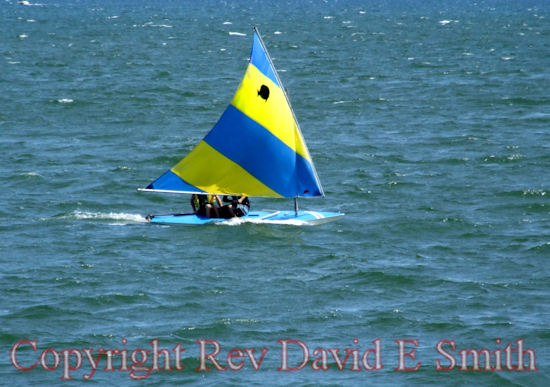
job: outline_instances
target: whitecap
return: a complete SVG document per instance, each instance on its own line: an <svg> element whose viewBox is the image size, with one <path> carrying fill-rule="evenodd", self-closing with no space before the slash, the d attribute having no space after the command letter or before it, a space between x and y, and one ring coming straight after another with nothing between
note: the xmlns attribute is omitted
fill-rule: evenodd
<svg viewBox="0 0 550 387"><path fill-rule="evenodd" d="M232 25L232 22L228 21L226 21L222 23L224 24L222 25Z"/></svg>
<svg viewBox="0 0 550 387"><path fill-rule="evenodd" d="M57 102L60 103L64 104L69 103L73 103L74 101L73 99L65 98L61 98L63 99L58 99Z"/></svg>
<svg viewBox="0 0 550 387"><path fill-rule="evenodd" d="M25 0L19 0L18 3L19 5L30 6L40 6L38 7L44 6L44 4L38 3L30 3L29 1Z"/></svg>
<svg viewBox="0 0 550 387"><path fill-rule="evenodd" d="M238 32L229 32L229 35L234 36L247 36L247 34Z"/></svg>
<svg viewBox="0 0 550 387"><path fill-rule="evenodd" d="M522 192L523 194L523 196L532 196L530 195L539 196L545 196L546 194L546 192L542 190L531 189L527 189Z"/></svg>
<svg viewBox="0 0 550 387"><path fill-rule="evenodd" d="M513 161L518 160L524 158L524 155L520 154L513 154L511 155L506 157L507 160Z"/></svg>
<svg viewBox="0 0 550 387"><path fill-rule="evenodd" d="M280 31L276 31L275 30L274 35L279 35L283 33Z"/></svg>
<svg viewBox="0 0 550 387"><path fill-rule="evenodd" d="M148 22L144 24L143 23L142 27L146 27L161 28L173 28L173 26L165 24L153 24L153 22Z"/></svg>
<svg viewBox="0 0 550 387"><path fill-rule="evenodd" d="M445 25L450 24L451 22L451 20L442 20L438 22L440 23L438 24Z"/></svg>
<svg viewBox="0 0 550 387"><path fill-rule="evenodd" d="M22 176L29 177L42 177L39 173L35 172L27 172L19 174Z"/></svg>

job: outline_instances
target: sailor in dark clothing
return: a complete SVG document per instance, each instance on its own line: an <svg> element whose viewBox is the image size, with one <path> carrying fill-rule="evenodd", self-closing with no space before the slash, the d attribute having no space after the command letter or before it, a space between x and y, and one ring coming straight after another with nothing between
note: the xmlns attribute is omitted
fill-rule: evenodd
<svg viewBox="0 0 550 387"><path fill-rule="evenodd" d="M223 206L220 210L220 215L225 218L240 217L245 216L248 214L250 206L250 202L247 196L223 196L223 202L227 203L231 203Z"/></svg>

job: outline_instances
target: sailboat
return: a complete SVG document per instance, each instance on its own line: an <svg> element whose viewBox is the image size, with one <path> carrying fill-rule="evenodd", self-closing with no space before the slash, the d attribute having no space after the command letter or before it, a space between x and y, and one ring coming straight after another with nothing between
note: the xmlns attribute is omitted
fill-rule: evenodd
<svg viewBox="0 0 550 387"><path fill-rule="evenodd" d="M298 197L324 197L323 189L292 108L289 99L257 28L254 27L252 50L246 72L231 102L213 128L184 158L145 188L137 188L141 191L171 193L223 195L276 198L294 198L294 210L268 211L251 211L239 220L261 223L286 224L321 224L339 219L345 215L337 212L307 211L298 209ZM235 221L231 219L212 218L186 213L180 214L148 215L147 219L152 223L199 225L203 224Z"/></svg>

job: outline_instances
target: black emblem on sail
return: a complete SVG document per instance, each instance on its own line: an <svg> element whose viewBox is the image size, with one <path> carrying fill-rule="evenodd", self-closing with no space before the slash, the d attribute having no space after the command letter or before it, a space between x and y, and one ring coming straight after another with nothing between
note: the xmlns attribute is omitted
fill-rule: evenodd
<svg viewBox="0 0 550 387"><path fill-rule="evenodd" d="M266 85L262 85L259 91L258 90L258 95L263 99L266 101L268 100L270 92L268 87Z"/></svg>

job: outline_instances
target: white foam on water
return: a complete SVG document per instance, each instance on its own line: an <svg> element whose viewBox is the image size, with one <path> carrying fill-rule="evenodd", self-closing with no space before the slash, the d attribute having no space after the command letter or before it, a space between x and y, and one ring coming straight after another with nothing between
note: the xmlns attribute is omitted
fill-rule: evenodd
<svg viewBox="0 0 550 387"><path fill-rule="evenodd" d="M30 6L37 6L41 7L45 5L44 4L38 3L30 3L29 1L25 0L19 0L18 3L19 5Z"/></svg>
<svg viewBox="0 0 550 387"><path fill-rule="evenodd" d="M229 35L234 36L246 36L248 35L243 33L237 32L231 32L230 30Z"/></svg>
<svg viewBox="0 0 550 387"><path fill-rule="evenodd" d="M140 26L145 27L162 28L173 28L173 26L172 25L162 24L155 24L152 22L148 22ZM135 24L134 26L136 26Z"/></svg>
<svg viewBox="0 0 550 387"><path fill-rule="evenodd" d="M278 220L268 220L270 221L254 218L233 218L220 222L215 223L216 225L225 226L237 226L242 225L246 223L259 224L280 225L303 226L309 226L312 224L307 222L294 219Z"/></svg>
<svg viewBox="0 0 550 387"><path fill-rule="evenodd" d="M43 177L37 172L32 171L30 172L21 173L20 176L31 177Z"/></svg>
<svg viewBox="0 0 550 387"><path fill-rule="evenodd" d="M73 218L79 220L95 220L118 221L112 225L124 225L130 223L146 223L147 221L144 216L139 214L125 213L116 213L112 212L106 213L99 212L79 211L75 211L69 216L66 218Z"/></svg>
<svg viewBox="0 0 550 387"><path fill-rule="evenodd" d="M63 99L58 99L57 102L60 103L64 104L69 103L73 103L74 101L73 99L65 98L61 98Z"/></svg>
<svg viewBox="0 0 550 387"><path fill-rule="evenodd" d="M223 221L214 223L214 224L218 225L229 226L237 226L246 223L246 220L242 218L232 218Z"/></svg>
<svg viewBox="0 0 550 387"><path fill-rule="evenodd" d="M438 22L440 23L438 24L443 25L447 25L454 22L454 23L458 23L458 20L442 20Z"/></svg>

